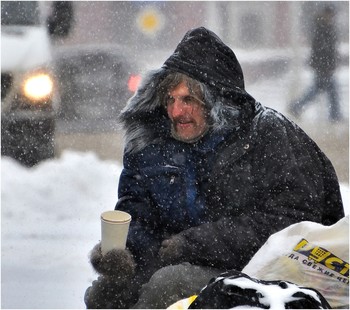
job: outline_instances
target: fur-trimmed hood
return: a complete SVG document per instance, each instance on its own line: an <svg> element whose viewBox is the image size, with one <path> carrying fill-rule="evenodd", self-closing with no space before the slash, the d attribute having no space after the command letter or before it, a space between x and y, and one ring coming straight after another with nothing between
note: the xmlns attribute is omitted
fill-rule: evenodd
<svg viewBox="0 0 350 310"><path fill-rule="evenodd" d="M203 27L201 27L188 31L173 53L160 69L149 72L143 79L143 81L135 94L128 102L119 117L119 122L125 131L126 152L134 152L142 150L146 146L152 143L156 143L170 136L170 123L162 103L159 99L157 86L170 72L180 72L204 84L210 97L207 103L212 121L212 130L214 131L236 127L239 128L247 119L252 117L256 100L244 90L244 80L241 67L233 51L227 46L212 32Z"/></svg>

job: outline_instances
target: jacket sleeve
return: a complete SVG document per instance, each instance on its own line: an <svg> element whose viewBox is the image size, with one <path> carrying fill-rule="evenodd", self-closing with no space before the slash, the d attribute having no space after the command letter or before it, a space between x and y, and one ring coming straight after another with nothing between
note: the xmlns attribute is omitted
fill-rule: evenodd
<svg viewBox="0 0 350 310"><path fill-rule="evenodd" d="M127 242L127 247L132 253L139 264L141 259L148 259L145 257L154 257L158 251L160 243L155 234L152 225L158 222L155 218L154 209L150 213L151 207L151 202L142 183L142 179L138 171L138 167L136 165L137 160L131 155L124 155L124 167L120 176L119 182L118 193L119 198L117 203L115 209L127 212L131 215L132 219L130 226ZM146 256L145 253L149 253Z"/></svg>
<svg viewBox="0 0 350 310"><path fill-rule="evenodd" d="M216 179L218 183L225 187L227 196L237 200L241 204L236 209L229 202L227 197L227 210L221 211L221 215L215 221L191 228L179 234L185 239L183 247L183 259L192 262L223 268L241 270L249 261L254 254L264 243L270 235L296 222L307 221L322 222L324 210L326 206L325 183L333 182L333 188L327 189L334 192L336 197L328 208L334 208L335 216L332 223L344 216L339 189L334 170L330 163L324 160L324 156L312 140L297 128L289 127L278 119L263 126L257 131L258 135L255 146L234 163L225 166L227 170L220 176L229 176ZM241 193L240 199L232 193L237 191ZM251 174L247 176L247 170L251 170ZM240 180L240 170L244 174ZM214 208L217 206L208 206Z"/></svg>

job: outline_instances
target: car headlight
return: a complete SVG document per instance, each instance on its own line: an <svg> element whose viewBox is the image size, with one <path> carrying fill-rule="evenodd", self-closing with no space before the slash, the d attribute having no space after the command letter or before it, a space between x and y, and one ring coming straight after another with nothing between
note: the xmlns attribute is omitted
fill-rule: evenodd
<svg viewBox="0 0 350 310"><path fill-rule="evenodd" d="M37 73L37 74L30 76L26 78L23 84L23 91L24 95L30 99L34 103L39 102L37 103L42 102L48 99L52 95L53 89L53 81L50 75L46 73Z"/></svg>

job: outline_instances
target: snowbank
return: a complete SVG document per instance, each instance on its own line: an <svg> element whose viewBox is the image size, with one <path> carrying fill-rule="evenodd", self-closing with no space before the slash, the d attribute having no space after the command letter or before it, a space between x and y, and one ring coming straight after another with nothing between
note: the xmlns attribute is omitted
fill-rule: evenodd
<svg viewBox="0 0 350 310"><path fill-rule="evenodd" d="M1 163L2 181L2 308L85 308L83 297L85 290L96 277L88 264L88 253L99 240L100 236L99 216L102 211L113 209L117 198L117 190L118 180L121 168L112 162L100 161L93 153L76 153L66 152L60 159L47 161L32 169L24 168L11 159L3 158Z"/></svg>

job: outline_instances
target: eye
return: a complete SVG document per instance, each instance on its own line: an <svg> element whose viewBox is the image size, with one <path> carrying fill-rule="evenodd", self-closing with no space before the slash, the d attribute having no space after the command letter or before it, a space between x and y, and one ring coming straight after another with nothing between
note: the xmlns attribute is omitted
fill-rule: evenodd
<svg viewBox="0 0 350 310"><path fill-rule="evenodd" d="M167 96L166 101L166 106L173 104L175 100L174 97L170 96Z"/></svg>
<svg viewBox="0 0 350 310"><path fill-rule="evenodd" d="M197 100L192 96L186 96L183 98L183 102L186 104L193 104L197 102Z"/></svg>

